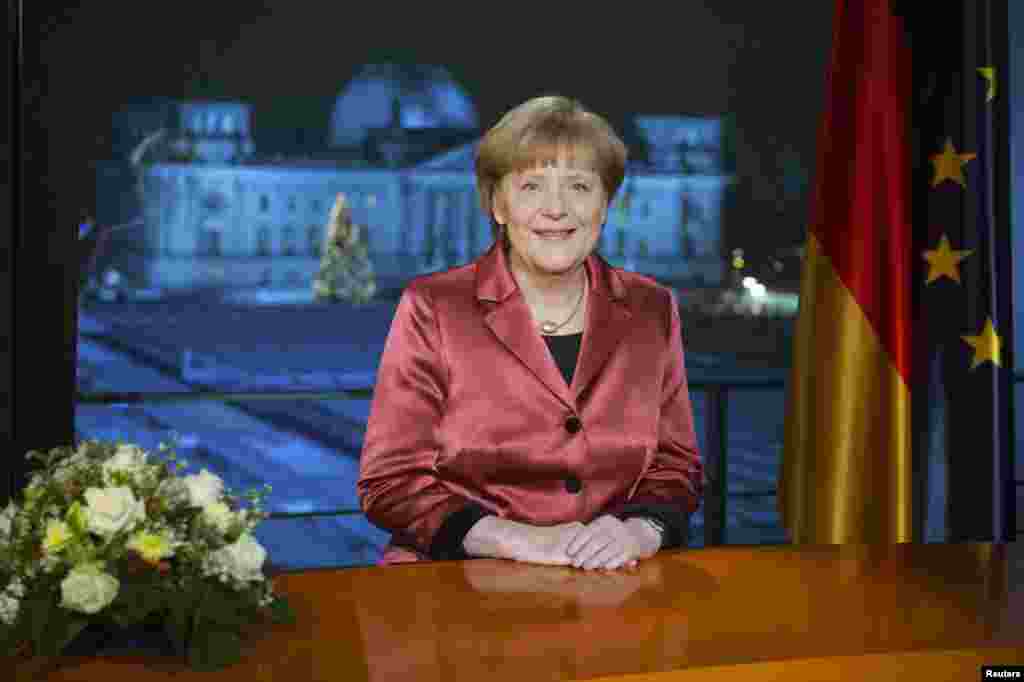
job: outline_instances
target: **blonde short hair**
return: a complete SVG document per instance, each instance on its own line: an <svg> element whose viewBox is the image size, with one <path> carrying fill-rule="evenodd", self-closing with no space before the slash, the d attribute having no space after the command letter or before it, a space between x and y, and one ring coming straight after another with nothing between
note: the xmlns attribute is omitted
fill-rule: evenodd
<svg viewBox="0 0 1024 682"><path fill-rule="evenodd" d="M482 209L490 218L495 241L503 236L503 229L494 218L492 201L500 181L508 174L556 161L560 153L567 152L571 161L588 163L601 179L609 204L623 182L628 151L624 143L604 118L584 108L578 101L563 96L543 96L528 100L508 112L484 135L477 150L475 166L478 192Z"/></svg>

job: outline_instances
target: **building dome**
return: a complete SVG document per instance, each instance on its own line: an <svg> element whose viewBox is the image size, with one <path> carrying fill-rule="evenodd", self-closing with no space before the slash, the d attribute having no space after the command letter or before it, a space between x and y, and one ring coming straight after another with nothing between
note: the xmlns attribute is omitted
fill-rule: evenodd
<svg viewBox="0 0 1024 682"><path fill-rule="evenodd" d="M330 123L329 142L331 147L352 147L364 144L371 130L395 126L407 129L450 129L475 130L478 126L477 113L468 96L443 67L419 65L374 64L365 66L346 86L336 100Z"/></svg>

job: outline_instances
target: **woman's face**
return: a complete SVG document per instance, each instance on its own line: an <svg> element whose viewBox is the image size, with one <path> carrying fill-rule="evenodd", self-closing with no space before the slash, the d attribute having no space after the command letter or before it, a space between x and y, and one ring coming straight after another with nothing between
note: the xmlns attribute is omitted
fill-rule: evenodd
<svg viewBox="0 0 1024 682"><path fill-rule="evenodd" d="M573 165L560 158L558 162L506 175L499 184L494 197L493 208L498 222L505 225L513 264L530 274L548 276L571 272L591 254L600 236L607 212L607 196L599 175L589 168Z"/></svg>

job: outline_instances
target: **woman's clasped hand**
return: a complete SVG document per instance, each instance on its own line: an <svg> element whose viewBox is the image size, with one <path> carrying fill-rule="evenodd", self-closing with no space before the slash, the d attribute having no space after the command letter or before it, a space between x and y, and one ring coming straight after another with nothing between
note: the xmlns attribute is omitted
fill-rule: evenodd
<svg viewBox="0 0 1024 682"><path fill-rule="evenodd" d="M510 550L508 558L523 562L562 566L571 566L588 570L597 569L611 570L636 566L639 560L650 557L657 552L660 542L657 532L641 519L635 518L622 521L612 515L603 515L588 524L576 522L547 526L532 526L524 524L513 524L509 545Z"/></svg>

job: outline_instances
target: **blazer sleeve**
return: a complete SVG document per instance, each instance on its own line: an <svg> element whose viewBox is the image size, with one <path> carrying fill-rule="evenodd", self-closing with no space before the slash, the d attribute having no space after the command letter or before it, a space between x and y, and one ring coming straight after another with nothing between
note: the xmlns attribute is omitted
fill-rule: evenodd
<svg viewBox="0 0 1024 682"><path fill-rule="evenodd" d="M699 508L704 488L704 472L697 445L687 381L679 311L674 294L669 290L670 310L668 316L669 339L667 365L662 386L657 448L652 463L639 482L633 495L627 502L616 505L603 512L624 519L635 516L655 517L667 526L662 548L685 546L689 516Z"/></svg>
<svg viewBox="0 0 1024 682"><path fill-rule="evenodd" d="M470 526L487 513L468 500L449 491L437 477L434 462L439 449L439 431L447 395L448 375L440 343L439 328L433 303L426 292L411 285L402 294L380 361L361 459L357 490L362 510L369 520L436 559L466 558L460 544Z"/></svg>

